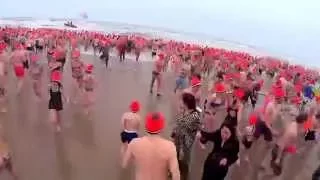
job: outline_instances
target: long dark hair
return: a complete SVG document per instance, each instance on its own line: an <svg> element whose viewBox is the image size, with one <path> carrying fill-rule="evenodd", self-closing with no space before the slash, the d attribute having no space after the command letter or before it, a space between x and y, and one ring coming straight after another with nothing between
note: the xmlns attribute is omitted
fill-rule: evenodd
<svg viewBox="0 0 320 180"><path fill-rule="evenodd" d="M230 124L228 123L223 123L220 128L220 132L224 126L225 127L229 129L231 133L231 135L228 140L228 141L231 140L232 141L236 140L237 142L237 135L236 128Z"/></svg>
<svg viewBox="0 0 320 180"><path fill-rule="evenodd" d="M182 100L184 105L190 110L196 110L196 100L193 94L189 93L183 93L182 96Z"/></svg>

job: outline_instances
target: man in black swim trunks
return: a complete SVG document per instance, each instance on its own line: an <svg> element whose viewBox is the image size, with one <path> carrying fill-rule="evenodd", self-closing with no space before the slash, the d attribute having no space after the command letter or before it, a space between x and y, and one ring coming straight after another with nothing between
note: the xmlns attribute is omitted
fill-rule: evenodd
<svg viewBox="0 0 320 180"><path fill-rule="evenodd" d="M121 148L121 153L123 154L126 150L128 145L133 139L138 137L138 130L139 132L141 118L138 112L139 112L140 108L140 105L138 101L132 101L130 105L130 110L132 111L124 113L122 117L122 126L123 130L120 135L121 136L121 140L123 144Z"/></svg>

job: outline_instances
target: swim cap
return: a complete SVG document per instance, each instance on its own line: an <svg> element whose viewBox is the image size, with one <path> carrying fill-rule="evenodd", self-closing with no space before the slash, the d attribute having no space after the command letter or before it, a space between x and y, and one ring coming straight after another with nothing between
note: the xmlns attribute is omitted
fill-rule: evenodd
<svg viewBox="0 0 320 180"><path fill-rule="evenodd" d="M225 87L223 83L216 83L214 87L214 91L217 93L222 93L226 91Z"/></svg>
<svg viewBox="0 0 320 180"><path fill-rule="evenodd" d="M251 125L255 125L258 120L258 115L255 113L251 113L249 117L249 124Z"/></svg>
<svg viewBox="0 0 320 180"><path fill-rule="evenodd" d="M285 96L285 90L284 92L283 88L279 87L281 88L277 87L279 88L275 88L274 90L274 94L275 98L281 98Z"/></svg>
<svg viewBox="0 0 320 180"><path fill-rule="evenodd" d="M199 86L201 85L201 80L200 79L196 77L192 77L191 82L192 87Z"/></svg>
<svg viewBox="0 0 320 180"><path fill-rule="evenodd" d="M130 105L130 108L131 112L136 113L140 111L140 105L139 101L135 100L136 101L132 101Z"/></svg>
<svg viewBox="0 0 320 180"><path fill-rule="evenodd" d="M241 99L245 96L245 92L240 88L236 89L233 91L234 96L240 99Z"/></svg>
<svg viewBox="0 0 320 180"><path fill-rule="evenodd" d="M38 61L39 60L39 56L38 56L34 54L33 53L30 57L31 61L34 62Z"/></svg>
<svg viewBox="0 0 320 180"><path fill-rule="evenodd" d="M61 80L61 72L57 71L53 71L51 75L51 81L60 82Z"/></svg>
<svg viewBox="0 0 320 180"><path fill-rule="evenodd" d="M163 115L162 114L158 112L153 112L155 113L150 113L146 116L145 127L146 131L151 134L156 134L160 133L163 128L164 128L164 124L165 120Z"/></svg>
<svg viewBox="0 0 320 180"><path fill-rule="evenodd" d="M164 54L163 53L159 53L158 56L160 60L163 60L164 58Z"/></svg>
<svg viewBox="0 0 320 180"><path fill-rule="evenodd" d="M94 65L93 67L93 64L87 64L86 69L87 74L88 73L92 73Z"/></svg>
<svg viewBox="0 0 320 180"><path fill-rule="evenodd" d="M79 58L80 56L80 51L79 50L75 50L73 51L72 52L72 58Z"/></svg>

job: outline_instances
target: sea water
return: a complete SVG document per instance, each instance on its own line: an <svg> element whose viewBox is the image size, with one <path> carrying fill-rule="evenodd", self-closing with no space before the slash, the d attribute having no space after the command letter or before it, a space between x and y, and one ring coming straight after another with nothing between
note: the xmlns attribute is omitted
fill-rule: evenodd
<svg viewBox="0 0 320 180"><path fill-rule="evenodd" d="M213 38L209 36L201 34L179 32L168 29L162 28L149 27L145 26L129 24L110 22L101 22L82 20L72 20L73 24L77 26L77 28L71 28L64 26L64 23L68 21L67 19L39 19L27 17L18 17L16 18L10 18L0 19L0 26L17 26L35 28L52 28L74 30L85 30L98 32L113 33L135 33L150 37L158 37L199 44L214 47L227 49L237 51L247 52L253 55L258 56L272 56L276 57L279 56L258 48L236 42L227 41L222 39Z"/></svg>

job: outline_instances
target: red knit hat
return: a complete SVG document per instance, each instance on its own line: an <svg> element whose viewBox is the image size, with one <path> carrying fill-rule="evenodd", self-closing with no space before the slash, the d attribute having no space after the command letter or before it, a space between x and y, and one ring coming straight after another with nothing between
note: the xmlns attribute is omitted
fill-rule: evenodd
<svg viewBox="0 0 320 180"><path fill-rule="evenodd" d="M164 58L164 54L163 53L159 53L158 56L160 60L163 60Z"/></svg>
<svg viewBox="0 0 320 180"><path fill-rule="evenodd" d="M158 112L153 112L155 113L150 113L146 116L145 127L146 131L151 134L156 134L161 132L161 131L164 127L165 120L164 116L160 113Z"/></svg>
<svg viewBox="0 0 320 180"><path fill-rule="evenodd" d="M192 77L191 82L192 87L198 86L201 85L201 80L197 77Z"/></svg>
<svg viewBox="0 0 320 180"><path fill-rule="evenodd" d="M222 93L226 91L224 84L220 82L221 83L216 83L214 87L214 91L217 93Z"/></svg>
<svg viewBox="0 0 320 180"><path fill-rule="evenodd" d="M135 100L131 102L130 107L131 112L136 113L140 111L140 105L139 101Z"/></svg>
<svg viewBox="0 0 320 180"><path fill-rule="evenodd" d="M51 81L60 82L61 82L61 72L57 71L53 71L51 74Z"/></svg>
<svg viewBox="0 0 320 180"><path fill-rule="evenodd" d="M234 96L240 99L242 99L245 95L245 93L243 89L237 88L239 89L235 89L233 92Z"/></svg>
<svg viewBox="0 0 320 180"><path fill-rule="evenodd" d="M284 92L283 88L279 87L274 89L274 94L275 98L283 98L285 95L285 90Z"/></svg>
<svg viewBox="0 0 320 180"><path fill-rule="evenodd" d="M94 67L93 64L87 64L86 69L87 74L88 73L92 73Z"/></svg>
<svg viewBox="0 0 320 180"><path fill-rule="evenodd" d="M74 49L76 50L73 50L71 55L73 59L74 58L79 58L80 56L80 51L78 49Z"/></svg>
<svg viewBox="0 0 320 180"><path fill-rule="evenodd" d="M255 125L258 120L258 115L255 113L251 113L249 116L249 124L251 125Z"/></svg>

